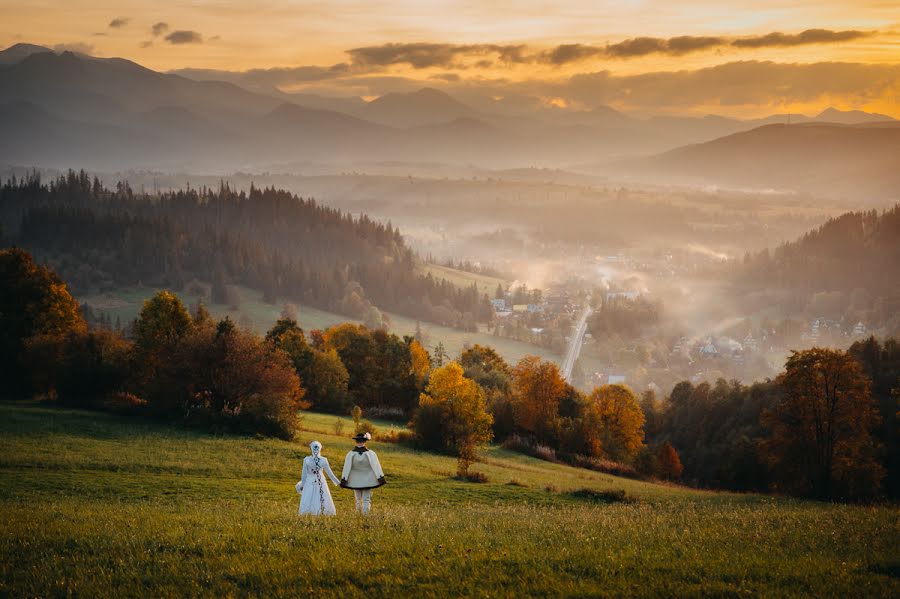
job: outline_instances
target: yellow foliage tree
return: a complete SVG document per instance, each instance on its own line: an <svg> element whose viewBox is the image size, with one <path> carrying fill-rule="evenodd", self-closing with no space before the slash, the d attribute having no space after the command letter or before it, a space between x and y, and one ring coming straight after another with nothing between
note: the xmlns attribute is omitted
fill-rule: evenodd
<svg viewBox="0 0 900 599"><path fill-rule="evenodd" d="M421 394L419 407L413 418L412 426L419 442L424 446L448 451L458 456L458 474L466 477L470 465L475 460L477 448L489 442L492 437L491 427L493 419L487 411L484 393L478 384L464 377L462 367L455 361L432 371L426 391Z"/></svg>
<svg viewBox="0 0 900 599"><path fill-rule="evenodd" d="M630 388L624 385L615 384L596 387L589 398L598 413L601 428L600 440L604 453L613 460L624 461L632 459L642 447L644 435L643 427L645 419L637 398Z"/></svg>
<svg viewBox="0 0 900 599"><path fill-rule="evenodd" d="M412 365L411 369L416 381L417 388L422 389L425 381L431 370L431 359L427 351L418 341L412 340L409 344Z"/></svg>

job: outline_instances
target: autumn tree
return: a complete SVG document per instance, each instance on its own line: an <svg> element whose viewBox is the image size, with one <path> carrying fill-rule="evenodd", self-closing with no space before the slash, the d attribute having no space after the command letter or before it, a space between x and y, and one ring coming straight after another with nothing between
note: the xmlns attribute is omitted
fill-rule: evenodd
<svg viewBox="0 0 900 599"><path fill-rule="evenodd" d="M214 328L196 329L178 341L170 359L164 363L150 400L157 410L164 405L169 409L160 416L182 420L203 428L278 436L291 439L297 427L297 411L308 406L303 400L304 391L287 354L250 333L239 329L226 318Z"/></svg>
<svg viewBox="0 0 900 599"><path fill-rule="evenodd" d="M629 461L634 457L643 445L644 432L643 427L645 419L637 398L628 386L618 384L597 387L589 397L589 401L595 404L598 412L603 452L610 458L617 461Z"/></svg>
<svg viewBox="0 0 900 599"><path fill-rule="evenodd" d="M324 334L324 348L334 349L349 373L348 390L353 403L367 409L375 406L398 408L408 415L414 410L418 399L418 394L409 343L383 330L373 331L361 325L345 323L328 329Z"/></svg>
<svg viewBox="0 0 900 599"><path fill-rule="evenodd" d="M557 425L559 404L566 392L566 384L560 373L557 365L548 361L542 361L538 356L526 356L520 360L512 370L512 405L516 427L535 436L538 442L554 444L557 434Z"/></svg>
<svg viewBox="0 0 900 599"><path fill-rule="evenodd" d="M291 361L305 391L305 400L319 409L337 413L344 413L349 405L348 385L349 375L335 349L318 350L309 345L302 330L292 318L283 317L276 322L266 336L266 340L287 354Z"/></svg>
<svg viewBox="0 0 900 599"><path fill-rule="evenodd" d="M79 312L78 304L69 293L64 282L50 269L36 264L30 254L21 248L0 250L0 378L3 382L0 394L20 396L29 392L30 374L22 369L19 362L27 339L36 335L60 336L72 332L84 331L86 326Z"/></svg>
<svg viewBox="0 0 900 599"><path fill-rule="evenodd" d="M46 334L33 336L27 340L23 361L29 371L33 373L35 388L38 392L55 394L60 402L71 406L93 407L117 392L124 391L129 372L131 343L124 339L119 332L100 327L92 330L73 330L61 335Z"/></svg>
<svg viewBox="0 0 900 599"><path fill-rule="evenodd" d="M413 338L408 341L411 360L412 373L415 378L417 388L424 389L425 382L431 370L431 359L426 349L420 343L417 339Z"/></svg>
<svg viewBox="0 0 900 599"><path fill-rule="evenodd" d="M492 438L491 429L492 419L486 410L484 393L477 383L464 377L462 366L455 362L451 362L432 373L425 391L420 396L419 406L412 420L412 425L417 441L421 446L446 451L458 457L458 476L467 476L469 466L474 462L478 447L489 442Z"/></svg>
<svg viewBox="0 0 900 599"><path fill-rule="evenodd" d="M136 321L134 334L135 340L134 352L135 368L137 375L139 388L146 390L155 384L156 375L165 363L169 361L179 342L192 331L193 321L188 311L178 296L167 291L161 291L145 301Z"/></svg>
<svg viewBox="0 0 900 599"><path fill-rule="evenodd" d="M875 403L870 393L870 383L861 370L859 363L846 352L839 350L813 348L808 350L792 352L778 381L785 393L773 409L764 413L764 422L772 432L764 447L780 488L790 492L822 498L859 498L871 496L878 492L885 471L876 460L876 444L871 433L880 421Z"/></svg>
<svg viewBox="0 0 900 599"><path fill-rule="evenodd" d="M678 453L670 443L667 441L660 445L656 452L655 461L656 473L658 477L667 480L677 480L681 476L683 469Z"/></svg>
<svg viewBox="0 0 900 599"><path fill-rule="evenodd" d="M503 440L515 432L515 421L511 391L512 371L506 361L491 347L476 344L462 352L459 361L464 370L466 377L478 383L485 392L488 409L494 420L493 429L494 437L499 440Z"/></svg>

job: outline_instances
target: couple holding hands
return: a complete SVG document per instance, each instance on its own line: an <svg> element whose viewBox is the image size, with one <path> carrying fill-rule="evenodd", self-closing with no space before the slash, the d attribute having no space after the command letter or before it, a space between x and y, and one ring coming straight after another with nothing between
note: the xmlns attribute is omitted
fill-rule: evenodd
<svg viewBox="0 0 900 599"><path fill-rule="evenodd" d="M384 474L375 452L367 448L366 443L372 438L369 433L355 435L353 439L357 445L345 457L341 480L337 479L330 467L328 460L321 454L322 444L316 440L310 444L311 455L304 458L301 479L296 485L296 490L301 496L299 510L299 514L324 515L336 515L336 509L325 479L326 473L336 486L354 490L357 511L363 514L368 514L371 507L371 495L373 489L385 484Z"/></svg>

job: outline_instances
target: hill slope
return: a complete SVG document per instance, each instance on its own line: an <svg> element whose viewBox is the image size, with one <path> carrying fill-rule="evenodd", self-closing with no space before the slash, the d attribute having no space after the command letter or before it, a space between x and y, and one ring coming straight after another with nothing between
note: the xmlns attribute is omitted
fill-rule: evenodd
<svg viewBox="0 0 900 599"><path fill-rule="evenodd" d="M560 466L492 449L476 467L490 478L486 484L461 483L449 477L454 460L375 442L389 485L375 492L372 515L364 520L353 514L350 492L333 489L339 516L321 521L296 516L298 500L293 488L307 443L314 438L324 443L326 455L338 468L349 445L350 420L340 419L344 431L335 435L336 417L308 413L298 442L207 436L103 414L58 409L34 403L0 405L0 552L0 593L12 595L330 595L380 597L404 595L588 595L645 596L703 594L735 594L849 596L864 588L867 596L897 596L900 584L895 574L900 524L895 508L842 506L692 491L625 480ZM604 503L569 490L625 490L630 502Z"/></svg>
<svg viewBox="0 0 900 599"><path fill-rule="evenodd" d="M794 125L767 125L700 144L682 147L634 164L642 172L683 180L695 180L732 186L791 188L829 195L843 195L885 197L897 196L900 185L900 122L851 125L808 123Z"/></svg>

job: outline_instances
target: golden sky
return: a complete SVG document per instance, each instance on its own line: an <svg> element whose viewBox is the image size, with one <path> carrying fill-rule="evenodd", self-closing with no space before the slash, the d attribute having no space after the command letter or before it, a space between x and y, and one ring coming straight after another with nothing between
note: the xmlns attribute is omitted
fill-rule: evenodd
<svg viewBox="0 0 900 599"><path fill-rule="evenodd" d="M821 93L808 89L799 95L773 88L764 101L757 98L746 103L714 97L665 106L642 105L644 101L629 102L625 91L610 95L607 104L634 110L752 114L776 108L813 110L828 103L841 107L877 110L899 116L896 66L900 64L900 1L858 1L814 0L737 2L733 0L506 1L208 0L156 1L122 0L0 0L0 47L22 42L87 51L98 56L121 56L157 70L206 69L220 71L312 67L278 79L282 89L348 94L374 95L424 84L471 92L478 87L495 94L508 83L517 93L540 94L546 101L590 105L592 97L568 92L571 77L603 72L619 86L645 83L641 75L709 70L726 64L749 62L786 64L851 63L866 76L865 93L854 93L849 81L832 89L823 81ZM832 77L825 68L815 76ZM767 86L766 76L760 75L759 85Z"/></svg>

